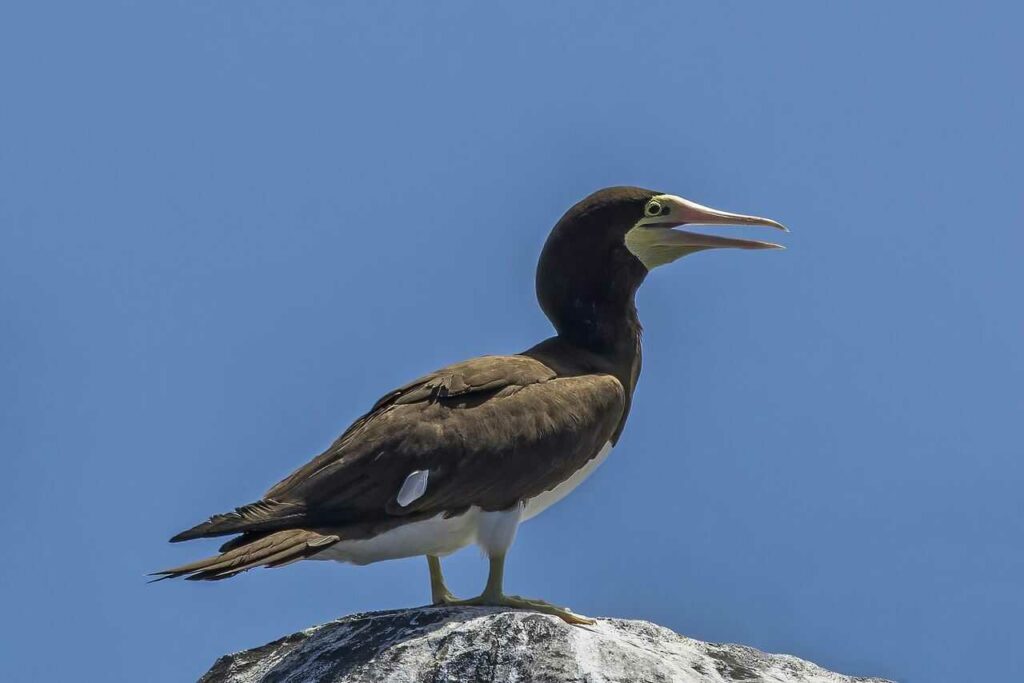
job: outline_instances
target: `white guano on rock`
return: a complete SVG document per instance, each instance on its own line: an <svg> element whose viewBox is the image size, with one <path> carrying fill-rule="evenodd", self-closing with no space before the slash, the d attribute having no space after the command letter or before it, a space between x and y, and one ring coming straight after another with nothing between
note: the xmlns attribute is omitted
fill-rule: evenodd
<svg viewBox="0 0 1024 683"><path fill-rule="evenodd" d="M571 626L554 617L523 611L505 611L494 608L425 608L353 615L282 638L259 648L221 657L199 683L411 683L477 681L500 683L700 683L763 682L778 683L886 683L883 679L848 676L832 672L794 656L767 654L747 646L701 642L644 621L602 619L590 627Z"/></svg>

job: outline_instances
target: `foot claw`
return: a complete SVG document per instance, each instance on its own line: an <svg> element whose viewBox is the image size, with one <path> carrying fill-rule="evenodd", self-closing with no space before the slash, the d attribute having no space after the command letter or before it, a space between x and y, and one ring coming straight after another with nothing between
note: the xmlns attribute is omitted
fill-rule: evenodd
<svg viewBox="0 0 1024 683"><path fill-rule="evenodd" d="M463 601L458 600L453 594L446 592L444 594L432 596L432 606L452 606Z"/></svg>

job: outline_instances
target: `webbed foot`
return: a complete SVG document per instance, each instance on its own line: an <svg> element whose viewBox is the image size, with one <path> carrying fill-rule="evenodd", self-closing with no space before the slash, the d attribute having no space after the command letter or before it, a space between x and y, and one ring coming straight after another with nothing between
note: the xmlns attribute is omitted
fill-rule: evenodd
<svg viewBox="0 0 1024 683"><path fill-rule="evenodd" d="M596 623L595 620L575 613L568 608L557 606L542 600L525 598L513 595L495 594L489 594L485 593L477 597L465 600L457 600L445 604L453 606L486 606L507 607L538 612L555 616L560 618L567 623L577 625L588 625Z"/></svg>

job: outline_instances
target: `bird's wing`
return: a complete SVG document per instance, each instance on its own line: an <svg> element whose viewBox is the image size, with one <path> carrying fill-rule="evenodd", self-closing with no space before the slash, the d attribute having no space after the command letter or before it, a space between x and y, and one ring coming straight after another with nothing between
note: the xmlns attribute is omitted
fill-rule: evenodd
<svg viewBox="0 0 1024 683"><path fill-rule="evenodd" d="M448 366L412 381L386 394L377 401L368 413L356 420L327 450L274 486L266 493L265 498L281 498L312 481L333 465L352 462L354 452L372 449L378 440L386 440L388 446L395 448L395 429L424 428L431 422L445 419L444 410L423 410L432 406L454 407L454 403L488 398L500 391L547 382L555 378L555 372L540 362L523 356L483 356Z"/></svg>
<svg viewBox="0 0 1024 683"><path fill-rule="evenodd" d="M624 391L619 381L608 375L561 377L541 362L524 356L488 356L452 365L389 393L322 455L268 491L267 498L304 505L339 520L380 512L398 515L429 511L449 511L476 504L486 509L505 509L519 499L533 497L563 480L597 453L617 424L624 402ZM414 472L427 472L426 488L420 496L402 506L397 499L404 482Z"/></svg>
<svg viewBox="0 0 1024 683"><path fill-rule="evenodd" d="M607 373L560 377L543 362L524 356L485 356L449 366L388 393L320 455L269 490L263 500L211 520L174 538L181 540L203 536L287 528L333 528L387 525L404 517L456 512L474 505L490 510L503 509L554 487L594 457L615 430L626 402L622 383ZM415 473L412 492L403 484Z"/></svg>

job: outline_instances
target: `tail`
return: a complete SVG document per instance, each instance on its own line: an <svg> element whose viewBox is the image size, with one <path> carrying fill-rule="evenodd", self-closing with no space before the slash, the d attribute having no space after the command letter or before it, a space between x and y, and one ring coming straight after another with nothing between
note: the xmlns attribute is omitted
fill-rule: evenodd
<svg viewBox="0 0 1024 683"><path fill-rule="evenodd" d="M281 502L271 499L266 499L236 508L233 512L214 515L208 520L176 535L170 539L172 543L200 538L226 535L247 532L264 532L299 526L304 520L305 507L299 504Z"/></svg>
<svg viewBox="0 0 1024 683"><path fill-rule="evenodd" d="M340 540L338 536L321 534L314 531L301 529L289 529L266 534L248 534L230 541L223 546L219 555L151 574L158 577L154 581L183 577L189 580L218 580L230 577L257 566L279 567L315 554Z"/></svg>

